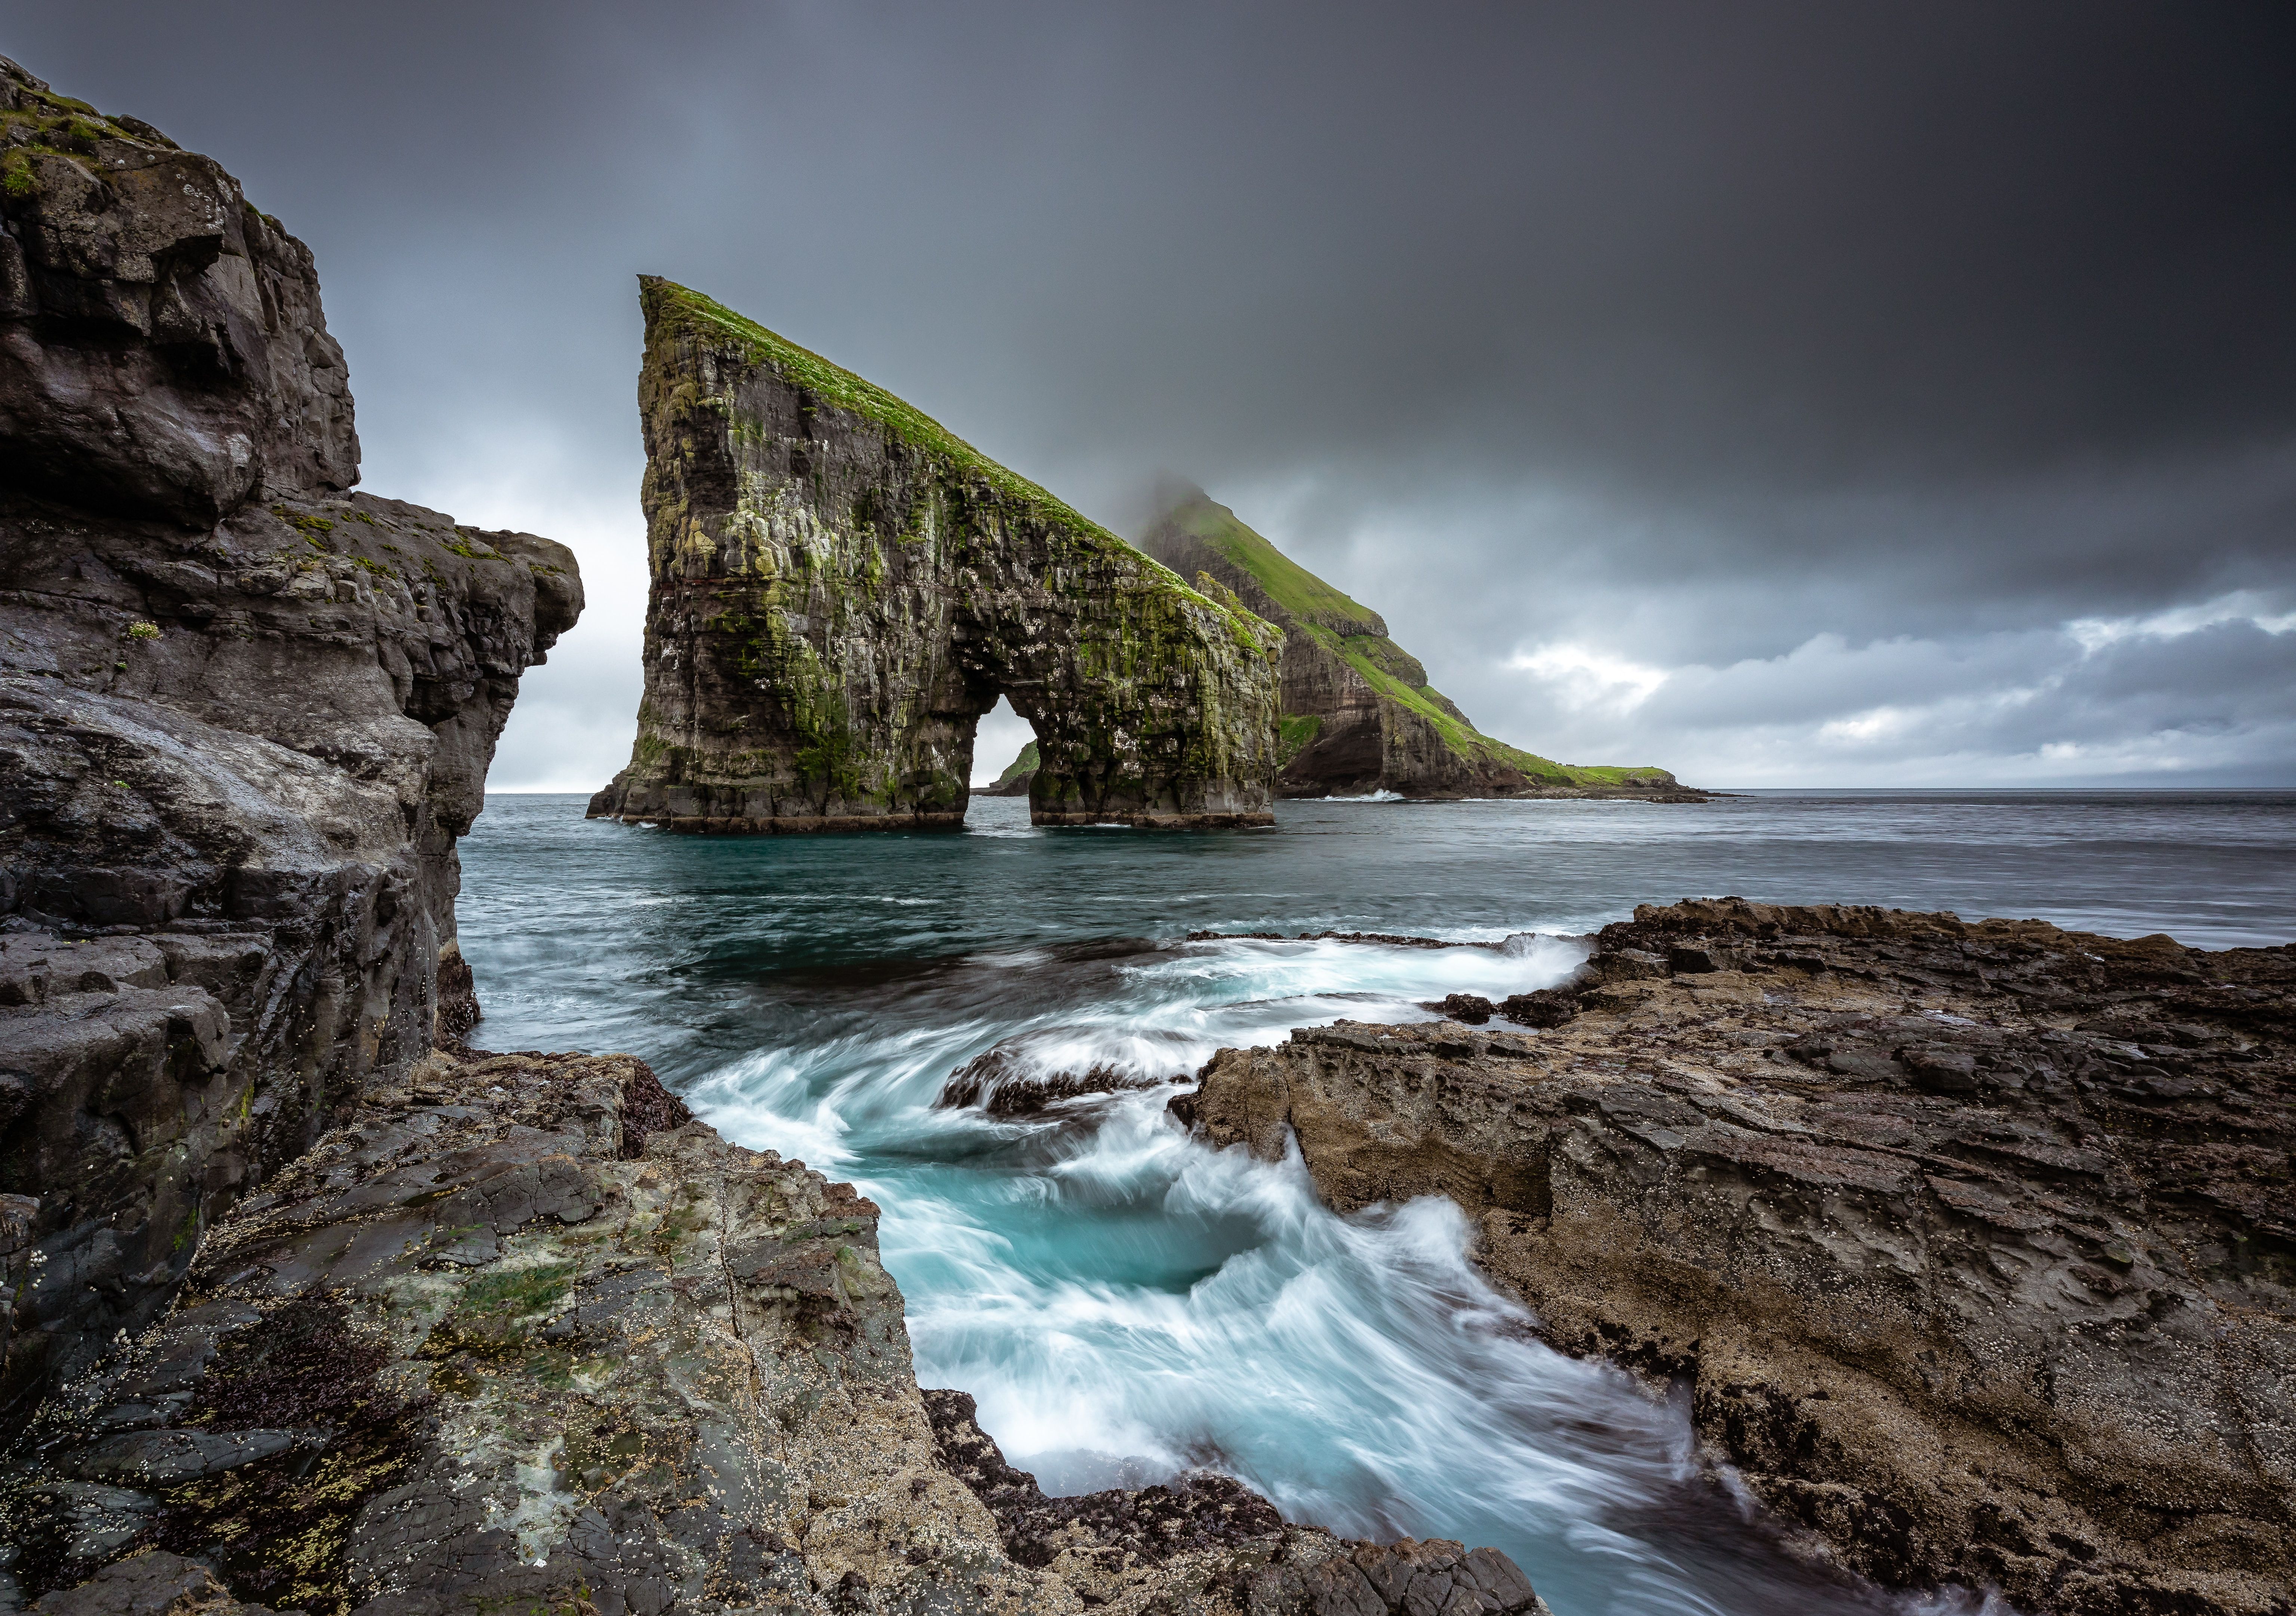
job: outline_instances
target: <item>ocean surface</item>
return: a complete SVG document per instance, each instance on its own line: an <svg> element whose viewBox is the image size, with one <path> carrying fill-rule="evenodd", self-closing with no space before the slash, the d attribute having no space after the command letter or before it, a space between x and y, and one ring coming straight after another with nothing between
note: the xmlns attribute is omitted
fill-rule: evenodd
<svg viewBox="0 0 2296 1616"><path fill-rule="evenodd" d="M1298 1162L1271 1167L1191 1144L1164 1115L1165 1100L1212 1053L1339 1018L1426 1020L1417 1002L1463 990L1496 997L1562 980L1586 952L1575 938L1649 902L1723 894L2046 918L2069 927L2218 947L2296 940L2296 793L1843 792L1743 794L1694 807L1602 802L1286 802L1270 832L1032 831L1023 800L976 799L963 834L700 840L584 820L582 798L494 795L463 848L461 933L487 1015L472 1039L484 1047L635 1051L728 1136L853 1180L884 1208L882 1252L905 1294L921 1382L967 1390L1009 1457L1059 1493L1145 1483L1199 1465L1240 1476L1294 1518L1353 1535L1453 1537L1511 1553L1560 1616L1978 1610L1980 1593L1899 1601L1836 1580L1784 1554L1753 1515L1701 1474L1685 1413L1610 1369L1556 1355L1470 1265L1464 1218L1431 1199L1341 1219L1322 1209ZM1000 1046L1013 1072L1110 1067L1156 1085L1006 1122L933 1103L954 1070ZM1439 951L1341 942L1185 941L1204 931L1397 932L1505 946Z"/></svg>

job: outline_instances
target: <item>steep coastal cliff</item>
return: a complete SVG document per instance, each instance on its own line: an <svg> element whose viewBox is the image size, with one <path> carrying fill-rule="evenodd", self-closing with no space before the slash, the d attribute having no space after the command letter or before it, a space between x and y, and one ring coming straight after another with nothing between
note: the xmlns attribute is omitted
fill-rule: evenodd
<svg viewBox="0 0 2296 1616"><path fill-rule="evenodd" d="M1189 489L1144 535L1139 547L1184 578L1210 580L1250 611L1283 628L1286 638L1280 669L1282 793L1292 797L1365 793L1383 790L1414 797L1530 795L1613 796L1695 800L1668 772L1655 767L1581 767L1559 764L1481 734L1454 703L1430 685L1424 666L1390 639L1382 617L1306 570L1201 491Z"/></svg>
<svg viewBox="0 0 2296 1616"><path fill-rule="evenodd" d="M1029 792L1036 824L1114 821L1177 826L1267 824L1275 781L1276 629L1230 603L1211 600L891 396L688 289L649 276L641 283L647 332L639 395L649 461L643 488L652 576L645 642L645 690L631 763L592 803L591 814L699 832L947 828L961 824L969 791L974 724L1004 694L1035 729L1041 758Z"/></svg>
<svg viewBox="0 0 2296 1616"><path fill-rule="evenodd" d="M217 1217L307 1147L365 1084L402 1071L476 1014L455 939L455 841L480 809L485 772L521 674L578 616L583 600L570 553L544 538L460 529L439 513L358 493L351 398L308 249L246 202L226 172L133 119L106 119L4 62L0 70L0 1248L10 1291L0 1407L4 1409L153 1318Z"/></svg>
<svg viewBox="0 0 2296 1616"><path fill-rule="evenodd" d="M2296 1570L2286 1523L2296 1515L2296 1244L2287 1167L2296 1139L2296 947L2201 953L2159 936L2126 942L2046 925L1866 909L1782 907L1729 900L1650 908L1602 932L1580 980L1498 1005L1456 997L1437 1024L1313 1028L1278 1048L1222 1051L1180 1106L1206 1139L1275 1159L1293 1136L1322 1194L1339 1210L1441 1193L1480 1220L1482 1267L1523 1297L1551 1341L1689 1384L1697 1428L1772 1507L1820 1534L1842 1562L1886 1583L1995 1585L2028 1612L2287 1612Z"/></svg>

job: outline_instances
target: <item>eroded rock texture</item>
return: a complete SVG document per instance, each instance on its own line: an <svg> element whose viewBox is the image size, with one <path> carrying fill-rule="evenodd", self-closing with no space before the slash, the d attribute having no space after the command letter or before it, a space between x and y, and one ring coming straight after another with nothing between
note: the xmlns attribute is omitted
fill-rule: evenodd
<svg viewBox="0 0 2296 1616"><path fill-rule="evenodd" d="M1036 823L1267 824L1275 763L1274 666L1283 636L1247 612L1208 597L897 399L684 287L645 278L646 346L639 393L649 462L644 486L652 580L645 642L646 687L631 765L594 800L590 812L685 830L746 832L951 827L963 822L976 720L1004 694L1037 731L1040 761L1029 791Z"/></svg>
<svg viewBox="0 0 2296 1616"><path fill-rule="evenodd" d="M1552 1341L1691 1382L1696 1423L1774 1507L1822 1534L1847 1563L1884 1582L1995 1584L2030 1612L2286 1612L2296 1572L2296 1237L2288 1172L2296 1135L2296 949L2194 951L2160 936L2128 942L2017 923L1870 909L1790 908L1730 900L1638 909L1635 922L1606 928L1579 982L1497 1008L1552 1032L1349 1024L1301 1031L1282 1048L1221 1052L1185 1107L1204 1136L1274 1157L1293 1134L1320 1190L1336 1208L1443 1193L1480 1217L1484 1267L1524 1297Z"/></svg>
<svg viewBox="0 0 2296 1616"><path fill-rule="evenodd" d="M455 945L455 841L480 809L486 769L522 672L578 616L582 596L570 553L531 535L477 533L414 505L336 491L357 478L351 406L306 248L245 205L229 175L133 119L103 119L4 63L0 71L0 1201L17 1197L20 1239L3 1240L11 1304L0 1409L153 1317L206 1229L234 1199L303 1149L362 1084L402 1070L477 1014Z"/></svg>
<svg viewBox="0 0 2296 1616"><path fill-rule="evenodd" d="M529 1611L656 1616L777 1610L829 1615L1113 1611L1120 1616L1531 1616L1544 1608L1505 1556L1445 1542L1374 1546L1283 1523L1265 1501L1218 1476L1080 1499L1047 1499L972 1424L970 1399L916 1388L898 1292L877 1259L875 1206L797 1162L731 1145L685 1112L629 1057L439 1054L398 1089L372 1088L359 1111L213 1230L176 1311L41 1415L33 1463L8 1485L4 1524L21 1593L59 1616L147 1588L324 1616Z"/></svg>
<svg viewBox="0 0 2296 1616"><path fill-rule="evenodd" d="M1664 768L1565 766L1479 733L1457 705L1431 685L1425 666L1390 637L1382 617L1299 565L1200 489L1177 483L1166 490L1168 508L1139 541L1142 549L1216 598L1232 593L1238 604L1283 628L1285 637L1279 669L1281 790L1287 796L1313 797L1389 791L1412 797L1557 796L1702 801L1704 793L1683 788Z"/></svg>

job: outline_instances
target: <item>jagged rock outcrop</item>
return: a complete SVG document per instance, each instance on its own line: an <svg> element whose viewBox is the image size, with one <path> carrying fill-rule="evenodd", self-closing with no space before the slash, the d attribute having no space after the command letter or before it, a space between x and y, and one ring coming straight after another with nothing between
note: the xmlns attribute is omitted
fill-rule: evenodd
<svg viewBox="0 0 2296 1616"><path fill-rule="evenodd" d="M694 1120L630 1057L435 1054L401 1088L370 1087L357 1112L212 1231L177 1309L42 1413L29 1460L0 1494L12 1579L47 1616L121 1607L101 1600L185 1587L222 1612L299 1609L312 1616L434 1616L505 1610L689 1616L767 1610L824 1616L968 1616L1109 1608L1119 1616L1544 1616L1527 1580L1504 1555L1453 1543L1357 1544L1283 1522L1266 1501L1218 1475L1078 1499L1046 1499L972 1423L970 1399L916 1387L898 1289L877 1257L877 1207L798 1162L732 1145Z"/></svg>
<svg viewBox="0 0 2296 1616"><path fill-rule="evenodd" d="M456 841L480 809L486 770L521 674L578 616L583 597L570 553L532 535L478 533L418 507L340 490L357 479L351 401L306 247L245 204L229 174L134 119L102 117L4 62L0 70L0 1208L10 1300L0 1410L152 1318L221 1211L304 1149L365 1084L401 1070L476 1016L453 924Z"/></svg>
<svg viewBox="0 0 2296 1616"><path fill-rule="evenodd" d="M1037 488L984 457L901 401L686 288L648 276L641 282L647 333L639 397L649 462L643 487L652 578L645 642L645 690L631 763L592 803L592 815L718 833L951 827L961 824L969 790L974 724L1004 694L1036 730L1041 759L1029 791L1034 822L1211 825L1268 824L1275 763L1275 664L1283 636L1250 614L1207 598Z"/></svg>
<svg viewBox="0 0 2296 1616"><path fill-rule="evenodd" d="M1216 597L1232 594L1240 606L1283 628L1286 637L1280 669L1282 794L1308 797L1389 791L1413 797L1531 795L1636 797L1664 800L1702 800L1662 768L1564 766L1480 734L1453 701L1431 686L1424 666L1390 639L1382 617L1300 567L1198 488L1172 488L1167 510L1139 541L1141 549Z"/></svg>
<svg viewBox="0 0 2296 1616"><path fill-rule="evenodd" d="M1649 907L1603 931L1579 981L1498 1007L1554 1031L1353 1025L1301 1030L1281 1048L1221 1052L1180 1108L1207 1138L1274 1157L1293 1136L1321 1192L1337 1208L1445 1193L1480 1219L1482 1266L1524 1298L1553 1342L1690 1382L1695 1423L1771 1506L1823 1535L1845 1563L1885 1582L1994 1584L2022 1612L2287 1612L2296 1569L2296 1233L2288 1180L2296 1127L2296 947L2201 953L2159 936L2124 942L2046 925L1857 908L1792 908L1728 900Z"/></svg>

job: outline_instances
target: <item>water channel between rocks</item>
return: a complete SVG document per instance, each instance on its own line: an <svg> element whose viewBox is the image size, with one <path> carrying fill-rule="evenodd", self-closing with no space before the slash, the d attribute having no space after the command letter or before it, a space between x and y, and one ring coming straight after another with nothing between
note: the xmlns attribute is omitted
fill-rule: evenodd
<svg viewBox="0 0 2296 1616"><path fill-rule="evenodd" d="M1430 1200L1340 1219L1323 1210L1297 1161L1273 1168L1193 1144L1164 1114L1165 1100L1218 1046L1266 1043L1332 1019L1424 1020L1417 1003L1462 990L1496 998L1560 981L1584 954L1570 939L1646 902L1720 893L2027 916L2127 936L2161 931L2209 947L2296 938L2296 793L1766 793L1694 807L1597 802L1285 803L1275 832L1031 831L1024 800L976 799L964 834L691 840L583 820L580 798L494 796L465 848L460 925L488 1016L472 1037L483 1047L634 1051L730 1137L850 1178L883 1206L883 1255L905 1292L921 1382L973 1391L984 1426L1052 1492L1140 1485L1200 1464L1234 1473L1298 1518L1356 1536L1449 1536L1507 1550L1562 1616L1978 1608L1972 1598L1890 1602L1843 1587L1787 1557L1699 1469L1685 1415L1606 1367L1556 1355L1468 1263L1469 1226L1451 1204ZM953 1070L1000 1045L1016 1075L1111 1068L1144 1086L1005 1121L933 1104ZM1386 931L1498 946L1439 950L1346 942L1184 941L1189 931Z"/></svg>

